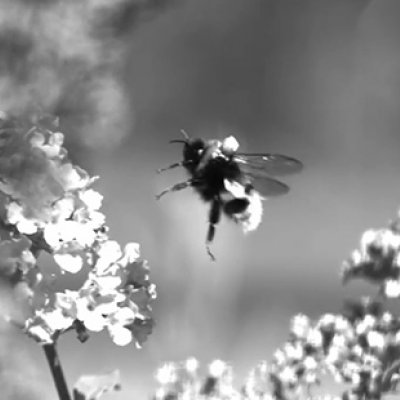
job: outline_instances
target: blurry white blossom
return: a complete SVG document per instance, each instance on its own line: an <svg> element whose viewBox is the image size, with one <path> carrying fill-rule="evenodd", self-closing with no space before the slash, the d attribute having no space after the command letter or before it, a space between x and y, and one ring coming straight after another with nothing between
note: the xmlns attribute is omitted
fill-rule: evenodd
<svg viewBox="0 0 400 400"><path fill-rule="evenodd" d="M345 283L352 279L364 279L376 284L380 285L381 292L388 297L400 297L400 267L399 263L400 255L400 234L395 228L395 224L391 227L377 230L368 230L362 235L360 247L352 253L349 259L344 262L342 269L342 278Z"/></svg>

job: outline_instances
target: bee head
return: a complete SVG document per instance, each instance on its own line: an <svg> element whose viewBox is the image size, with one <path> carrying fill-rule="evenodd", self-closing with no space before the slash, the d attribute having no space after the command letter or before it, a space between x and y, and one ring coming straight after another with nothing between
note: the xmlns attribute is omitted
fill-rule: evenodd
<svg viewBox="0 0 400 400"><path fill-rule="evenodd" d="M191 161L195 164L196 164L200 161L201 155L203 152L206 146L205 141L199 138L194 138L192 139L188 139L185 143L183 151L184 160L187 161Z"/></svg>
<svg viewBox="0 0 400 400"><path fill-rule="evenodd" d="M189 162L191 168L195 168L198 164L200 162L201 156L204 151L206 147L206 142L199 138L190 138L185 131L180 131L184 134L184 139L175 139L170 141L170 143L183 143L183 158L185 162Z"/></svg>

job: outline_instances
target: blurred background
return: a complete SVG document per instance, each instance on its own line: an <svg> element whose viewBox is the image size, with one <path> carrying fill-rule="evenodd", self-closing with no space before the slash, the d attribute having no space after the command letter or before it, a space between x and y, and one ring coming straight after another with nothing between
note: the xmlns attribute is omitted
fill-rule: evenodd
<svg viewBox="0 0 400 400"><path fill-rule="evenodd" d="M285 341L291 316L300 312L316 317L325 312L339 312L344 299L374 292L368 285L355 283L343 288L339 279L340 264L357 245L363 230L385 226L396 213L400 198L399 172L400 168L400 3L396 0L221 0L153 1L151 10L130 16L126 1L118 0L109 25L104 23L98 41L104 48L93 56L94 61L81 62L78 67L61 56L47 64L41 52L34 60L42 77L41 65L63 66L63 73L51 75L55 85L62 82L54 93L39 96L42 105L60 114L72 158L92 174L102 177L95 187L105 196L104 207L112 237L124 244L129 241L140 242L143 256L149 260L153 282L157 283L159 296L153 307L158 325L142 349L114 346L106 333L93 336L82 346L71 333L62 339L58 347L68 381L75 382L80 375L121 369L123 391L105 398L120 400L148 398L154 387L153 373L162 362L181 360L194 355L204 364L218 357L232 363L241 382L248 368L267 358ZM184 171L177 169L157 176L156 170L182 158L180 146L167 143L178 136L183 128L192 136L221 139L234 134L244 151L278 152L299 158L306 166L301 174L284 179L292 188L287 196L266 201L263 222L256 232L244 236L236 225L225 220L219 225L213 249L218 262L212 263L204 250L208 209L190 189L155 200L154 195L169 185L184 180ZM28 339L14 333L3 341L3 352L14 347L9 364L19 371L13 399L27 398L20 393L22 385L36 384L43 400L56 397L42 350ZM36 2L34 9L51 10L50 0ZM2 108L16 105L4 94ZM27 82L15 79L11 91ZM59 43L76 43L64 34ZM85 60L88 46L76 52ZM28 81L37 82L37 73L29 75ZM4 0L3 15L11 6ZM43 93L41 84L33 93ZM23 369L16 358L23 357ZM7 65L2 71L9 74L11 70ZM62 30L62 19L55 26Z"/></svg>

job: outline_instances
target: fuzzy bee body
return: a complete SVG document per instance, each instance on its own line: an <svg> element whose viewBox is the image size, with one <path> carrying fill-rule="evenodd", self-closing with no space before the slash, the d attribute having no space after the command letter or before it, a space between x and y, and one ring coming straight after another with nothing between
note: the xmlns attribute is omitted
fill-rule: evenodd
<svg viewBox="0 0 400 400"><path fill-rule="evenodd" d="M165 190L158 195L158 199L168 192L180 190L190 186L199 194L203 201L211 204L209 215L209 225L206 242L207 251L213 260L214 258L210 250L210 245L214 238L216 226L220 219L222 213L227 217L240 224L244 232L255 230L261 222L263 210L262 203L263 198L253 186L255 180L260 179L264 182L266 196L286 194L289 189L287 185L271 177L270 175L291 173L301 169L302 165L298 160L286 156L266 153L258 154L242 154L236 153L239 145L235 138L231 136L226 138L222 141L216 140L205 140L198 138L189 138L185 132L185 139L171 141L183 143L183 160L159 171L159 172L179 166L183 166L188 173L189 177L187 181L177 184Z"/></svg>

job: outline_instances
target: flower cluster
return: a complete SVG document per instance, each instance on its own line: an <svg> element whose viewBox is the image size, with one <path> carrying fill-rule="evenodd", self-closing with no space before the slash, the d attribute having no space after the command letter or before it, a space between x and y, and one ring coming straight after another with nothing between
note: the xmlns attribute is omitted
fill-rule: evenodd
<svg viewBox="0 0 400 400"><path fill-rule="evenodd" d="M289 340L279 349L275 352L271 366L270 376L274 387L273 391L277 399L284 399L290 394L294 396L300 396L305 387L308 391L311 386L319 383L319 372L321 372L321 361L323 358L325 345L324 336L318 325L314 325L310 319L304 315L297 315L292 319Z"/></svg>
<svg viewBox="0 0 400 400"><path fill-rule="evenodd" d="M360 249L355 250L350 257L344 264L342 270L342 278L345 283L351 279L358 278L364 279L380 285L381 291L386 297L396 298L400 297L400 232L391 228L385 228L383 229L366 231L362 236Z"/></svg>
<svg viewBox="0 0 400 400"><path fill-rule="evenodd" d="M286 394L280 393L273 390L276 384L270 365L263 361L250 371L244 383L237 390L233 377L233 370L227 363L221 360L215 360L209 364L206 374L199 374L199 362L195 359L191 358L183 362L169 363L164 364L156 373L156 379L159 386L154 395L152 400L271 400L283 400L295 398L298 399L305 398L315 400L343 400L341 396L321 395L312 396L308 394L304 397L287 397Z"/></svg>
<svg viewBox="0 0 400 400"><path fill-rule="evenodd" d="M153 323L151 315L150 301L156 297L154 285L149 282L147 262L139 259L138 245L132 243L126 246L123 253L117 242L108 240L102 243L97 250L98 258L86 281L80 289L75 291L67 290L62 293L55 293L52 300L48 299L42 308L38 309L34 315L26 321L26 331L40 342L52 342L58 333L72 328L76 329L81 340L86 340L83 329L95 332L99 332L106 328L115 344L123 346L134 340L139 347L151 331Z"/></svg>
<svg viewBox="0 0 400 400"><path fill-rule="evenodd" d="M380 394L395 390L400 377L400 318L395 318L390 312L383 312L381 304L366 299L360 302L347 302L344 315L326 314L313 323L305 315L299 315L293 318L290 337L289 341L279 350L275 353L270 374L274 387L274 394L277 399L285 399L293 394L300 395L304 387L309 390L311 384L318 384L320 374L331 374L338 383L350 384L351 388L344 393L344 398L367 399L379 398Z"/></svg>
<svg viewBox="0 0 400 400"><path fill-rule="evenodd" d="M199 364L196 359L191 358L183 362L165 364L157 371L156 376L159 386L154 396L154 400L167 400L171 399L182 400L204 400L208 399L221 400L239 400L244 399L243 394L233 386L233 373L232 369L228 364L221 360L215 360L209 364L206 376L202 377L199 373Z"/></svg>
<svg viewBox="0 0 400 400"><path fill-rule="evenodd" d="M57 119L42 118L30 121L4 116L0 121L0 216L3 230L8 234L7 240L0 241L0 273L10 281L25 289L25 295L32 309L24 324L27 333L41 343L53 343L62 332L75 328L81 341L88 337L87 331L97 332L106 328L114 342L119 345L125 345L133 340L139 346L151 331L153 323L150 304L156 295L155 286L149 281L149 269L145 260L140 259L139 244L129 242L122 251L119 244L108 237L105 217L100 211L102 196L91 187L96 178L92 178L83 170L70 162L63 144L64 135L57 131ZM78 273L83 267L87 272L87 278L80 289L55 292L52 287L51 280L40 271L37 260L41 251L48 251L63 272Z"/></svg>
<svg viewBox="0 0 400 400"><path fill-rule="evenodd" d="M271 376L271 372L270 368L267 363L263 361L249 372L242 389L243 398L247 400L273 400L277 397L272 393Z"/></svg>
<svg viewBox="0 0 400 400"><path fill-rule="evenodd" d="M332 337L325 362L333 375L340 382L351 383L350 393L361 398L379 398L380 394L395 390L399 378L400 338L400 318L394 316L388 312L384 312L381 303L374 302L366 298L359 302L348 302L344 313L346 317L341 325L343 329L338 330L334 321L324 321L321 327Z"/></svg>

